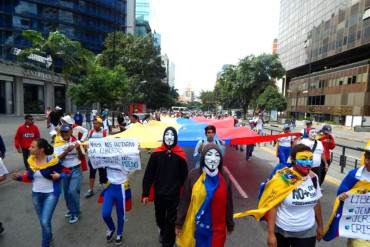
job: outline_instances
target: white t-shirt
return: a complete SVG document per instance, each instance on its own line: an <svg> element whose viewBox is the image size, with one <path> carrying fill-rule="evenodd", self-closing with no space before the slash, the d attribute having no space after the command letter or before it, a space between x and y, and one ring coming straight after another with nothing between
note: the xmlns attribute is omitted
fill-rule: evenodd
<svg viewBox="0 0 370 247"><path fill-rule="evenodd" d="M67 168L70 168L76 166L80 164L80 159L79 161L77 151L75 148L70 152L68 153L62 161L61 165ZM75 145L71 142L70 142L60 146L54 148L54 153L58 156L62 154L68 147L70 145Z"/></svg>
<svg viewBox="0 0 370 247"><path fill-rule="evenodd" d="M322 157L323 151L324 153L324 148L322 142L317 140L317 144L315 149L313 153L313 168L316 167L320 167ZM300 143L305 145L313 149L313 148L315 141L312 140L308 138L307 138L300 140Z"/></svg>
<svg viewBox="0 0 370 247"><path fill-rule="evenodd" d="M360 167L356 173L355 177L361 181L363 181L370 182L370 172L365 168L367 167L364 166Z"/></svg>
<svg viewBox="0 0 370 247"><path fill-rule="evenodd" d="M286 147L291 147L291 143L294 141L295 137L293 136L286 136L288 137L283 137L278 139L279 141L279 146Z"/></svg>
<svg viewBox="0 0 370 247"><path fill-rule="evenodd" d="M277 208L277 212L276 225L280 228L286 231L293 232L299 232L307 230L311 228L315 225L315 215L314 208L318 202L322 195L317 176L316 177L317 189L314 187L311 176L307 176L304 182L294 190L281 202Z"/></svg>
<svg viewBox="0 0 370 247"><path fill-rule="evenodd" d="M33 192L46 193L50 193L54 191L53 185L53 181L46 178L39 172L41 171L37 171L34 173L33 186L32 190Z"/></svg>
<svg viewBox="0 0 370 247"><path fill-rule="evenodd" d="M0 176L3 176L9 174L9 173L1 157L0 160Z"/></svg>
<svg viewBox="0 0 370 247"><path fill-rule="evenodd" d="M112 126L112 122L108 119L107 119L103 121L103 128L104 130L108 130L109 132L109 126Z"/></svg>
<svg viewBox="0 0 370 247"><path fill-rule="evenodd" d="M125 169L122 167L108 167L106 168L107 172L107 177L110 183L115 184L123 184L127 179L128 174L129 172Z"/></svg>

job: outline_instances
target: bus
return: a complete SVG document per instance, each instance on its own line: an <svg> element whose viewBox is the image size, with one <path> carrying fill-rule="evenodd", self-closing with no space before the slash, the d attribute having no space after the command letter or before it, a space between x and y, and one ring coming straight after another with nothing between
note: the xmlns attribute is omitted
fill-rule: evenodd
<svg viewBox="0 0 370 247"><path fill-rule="evenodd" d="M173 106L172 108L171 106L171 110L174 112L181 112L188 111L188 108L186 107L177 106Z"/></svg>

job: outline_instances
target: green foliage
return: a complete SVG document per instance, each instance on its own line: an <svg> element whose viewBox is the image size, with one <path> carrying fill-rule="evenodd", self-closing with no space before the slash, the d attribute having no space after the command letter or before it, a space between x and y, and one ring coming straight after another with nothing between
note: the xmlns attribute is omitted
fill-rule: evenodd
<svg viewBox="0 0 370 247"><path fill-rule="evenodd" d="M129 91L130 79L127 75L125 69L121 66L116 66L114 70L96 64L89 69L89 73L82 79L81 83L71 85L69 88L68 93L71 97L73 101L79 105L90 105L94 103L99 103L103 106L107 106L112 107L126 103L128 103L128 98L126 97Z"/></svg>
<svg viewBox="0 0 370 247"><path fill-rule="evenodd" d="M162 82L166 75L158 49L154 48L152 37L153 36L149 35L142 37L117 32L116 34L109 34L106 39L105 44L105 49L99 58L99 61L101 65L111 68L116 64L118 64L126 68L127 75L133 79L133 82L130 87L130 91L132 92L133 101L146 103L149 108L155 109L161 107L167 107L175 104L178 97L177 91L176 93L167 85Z"/></svg>
<svg viewBox="0 0 370 247"><path fill-rule="evenodd" d="M284 96L278 92L278 90L275 85L270 85L266 87L266 88L259 96L256 101L258 106L268 111L275 109L278 111L285 111L287 107L287 102Z"/></svg>
<svg viewBox="0 0 370 247"><path fill-rule="evenodd" d="M216 83L215 92L217 99L223 106L228 108L235 107L242 107L246 114L249 104L255 104L258 97L264 90L268 86L274 84L274 79L279 79L283 76L285 72L277 56L268 54L263 54L258 56L250 55L240 60L237 66L228 66L223 72Z"/></svg>
<svg viewBox="0 0 370 247"><path fill-rule="evenodd" d="M202 102L202 110L215 110L217 105L216 104L216 99L215 95L213 91L202 91L200 95L200 98Z"/></svg>
<svg viewBox="0 0 370 247"><path fill-rule="evenodd" d="M94 56L92 52L82 47L78 41L73 41L69 39L63 34L58 31L50 32L48 36L44 38L41 33L33 30L26 30L22 32L22 36L26 39L31 42L32 46L33 47L22 50L20 56L24 59L31 54L35 54L39 55L44 56L50 55L53 60L52 69L53 71L56 60L60 60L63 64L62 68L62 72L66 79L70 79L71 76L78 76L86 72Z"/></svg>

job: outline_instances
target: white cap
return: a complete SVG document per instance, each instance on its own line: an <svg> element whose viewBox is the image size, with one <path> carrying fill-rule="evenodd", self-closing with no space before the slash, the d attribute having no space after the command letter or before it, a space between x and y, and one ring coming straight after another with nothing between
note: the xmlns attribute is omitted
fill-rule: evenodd
<svg viewBox="0 0 370 247"><path fill-rule="evenodd" d="M62 110L62 108L58 106L57 107L56 105L55 110Z"/></svg>
<svg viewBox="0 0 370 247"><path fill-rule="evenodd" d="M72 125L76 122L74 120L71 116L67 115L61 118L65 123Z"/></svg>

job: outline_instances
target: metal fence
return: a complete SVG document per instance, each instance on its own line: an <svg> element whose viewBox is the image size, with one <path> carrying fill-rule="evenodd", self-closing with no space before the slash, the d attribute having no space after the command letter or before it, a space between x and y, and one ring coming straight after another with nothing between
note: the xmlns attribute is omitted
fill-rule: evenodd
<svg viewBox="0 0 370 247"><path fill-rule="evenodd" d="M341 144L336 144L336 150L332 151L331 154L331 158L332 164L336 164L340 166L340 172L343 173L345 172L345 168L354 169L352 168L357 168L357 167L360 163L362 152L366 151L361 147L357 147L349 146ZM281 133L281 130L277 129L265 128L265 132L270 134L271 135L279 133ZM355 154L348 154L348 150L352 150ZM278 126L271 126L273 127L277 127L278 129ZM337 150L340 149L340 151Z"/></svg>

